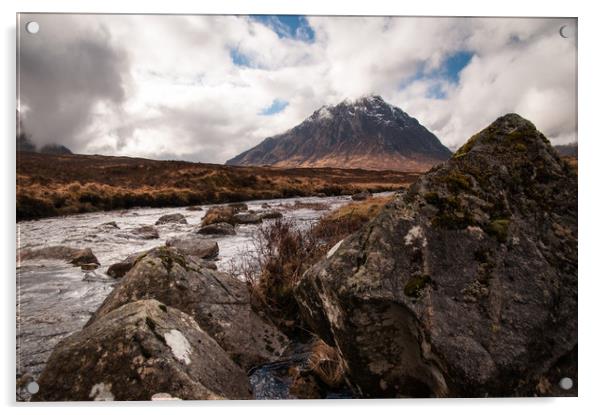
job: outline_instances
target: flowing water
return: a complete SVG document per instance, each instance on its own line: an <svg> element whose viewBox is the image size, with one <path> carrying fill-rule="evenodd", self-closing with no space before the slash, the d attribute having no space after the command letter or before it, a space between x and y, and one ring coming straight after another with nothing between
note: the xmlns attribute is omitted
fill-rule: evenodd
<svg viewBox="0 0 602 415"><path fill-rule="evenodd" d="M193 235L210 204L193 211L182 208L140 208L121 211L101 212L22 222L18 223L18 248L38 248L61 245L77 248L90 247L102 265L95 271L84 271L62 260L28 260L17 264L17 374L29 373L35 378L39 375L53 348L60 340L81 328L110 292L116 281L105 273L111 264L121 261L130 254L162 245L170 238ZM300 227L308 226L330 210L350 202L350 196L317 198L313 197L256 201L246 202L250 210L275 209L281 211L285 218L293 220ZM217 264L219 270L227 270L237 263L241 252L253 249L253 235L259 225L237 225L237 235L208 237L217 239L220 252ZM160 216L180 212L186 217L188 224L168 224L156 226L160 235L159 239L149 240L135 239L131 234L132 230L142 225L153 225ZM296 202L325 204L329 210L310 208L286 208ZM114 221L119 228L102 225Z"/></svg>

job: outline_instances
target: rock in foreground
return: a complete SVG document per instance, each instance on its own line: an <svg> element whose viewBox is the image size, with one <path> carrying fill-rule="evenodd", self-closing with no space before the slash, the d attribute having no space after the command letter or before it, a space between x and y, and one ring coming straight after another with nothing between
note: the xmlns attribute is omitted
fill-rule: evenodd
<svg viewBox="0 0 602 415"><path fill-rule="evenodd" d="M152 250L137 260L134 266L107 298L88 323L89 325L108 313L124 304L142 299L155 299L167 305L178 309L194 317L201 328L211 335L234 360L246 369L258 364L274 360L278 357L286 345L287 339L273 326L263 321L251 308L248 290L244 283L230 276L207 268L192 257L184 255L174 248L159 247Z"/></svg>
<svg viewBox="0 0 602 415"><path fill-rule="evenodd" d="M347 364L349 377L360 395L368 397L435 396L465 397L478 396L531 396L541 393L537 387L549 369L575 349L577 342L577 180L575 172L563 162L544 136L529 122L513 113L500 118L472 138L445 164L433 169L412 186L404 196L400 195L361 231L344 240L336 252L309 270L296 288L296 295L306 322L328 343L338 347Z"/></svg>
<svg viewBox="0 0 602 415"><path fill-rule="evenodd" d="M123 400L149 400L156 394L168 394L175 398L186 399L250 399L249 387L246 375L208 334L203 331L191 317L174 308L168 307L154 300L132 302L117 309L82 330L58 343L39 379L40 392L33 396L35 400L48 401Z"/></svg>

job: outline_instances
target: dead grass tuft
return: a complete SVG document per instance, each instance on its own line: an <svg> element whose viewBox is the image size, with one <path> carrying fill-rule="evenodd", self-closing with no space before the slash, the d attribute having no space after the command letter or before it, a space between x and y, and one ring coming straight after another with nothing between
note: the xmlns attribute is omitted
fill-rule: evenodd
<svg viewBox="0 0 602 415"><path fill-rule="evenodd" d="M308 363L310 371L313 373L330 388L337 388L343 383L345 375L345 368L343 360L336 348L330 346L320 339L315 339L311 347L311 354Z"/></svg>

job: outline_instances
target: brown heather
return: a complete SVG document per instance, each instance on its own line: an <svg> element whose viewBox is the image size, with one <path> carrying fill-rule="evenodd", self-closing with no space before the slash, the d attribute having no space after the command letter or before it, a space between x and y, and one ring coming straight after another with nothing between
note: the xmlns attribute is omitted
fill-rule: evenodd
<svg viewBox="0 0 602 415"><path fill-rule="evenodd" d="M299 319L299 310L293 295L293 289L306 270L319 260L339 241L361 228L374 217L378 215L384 206L390 201L392 197L379 197L357 202L352 202L327 215L307 230L301 230L288 220L278 220L260 227L255 237L253 251L244 254L241 268L231 270L246 280L255 303L257 307L266 310L283 331L303 336L304 328Z"/></svg>
<svg viewBox="0 0 602 415"><path fill-rule="evenodd" d="M283 198L299 196L352 194L362 190L379 191L393 190L408 186L417 179L418 174L390 171L347 170L331 168L317 169L227 166L176 161L161 161L124 157L76 155L56 155L19 152L17 162L16 211L18 220L31 219L104 210L125 209L135 207L157 207L184 206L208 203L224 203L258 199Z"/></svg>

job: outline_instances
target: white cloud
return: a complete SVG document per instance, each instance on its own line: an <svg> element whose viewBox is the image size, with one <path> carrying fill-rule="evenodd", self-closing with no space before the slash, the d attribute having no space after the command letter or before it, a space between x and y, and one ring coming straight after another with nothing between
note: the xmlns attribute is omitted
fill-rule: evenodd
<svg viewBox="0 0 602 415"><path fill-rule="evenodd" d="M43 17L41 35L35 40L22 34L22 51L42 54L42 58L32 57L30 64L55 65L57 59L74 59L53 74L61 81L45 87L41 95L29 89L20 100L29 110L24 119L38 142L53 139L68 145L77 152L130 155L157 158L174 158L221 163L270 136L291 128L324 104L334 104L346 98L375 92L418 119L453 149L503 113L516 112L532 120L554 143L576 140L576 39L562 39L557 32L561 24L576 25L576 21L553 19L474 19L458 18L308 17L308 21L315 34L315 39L280 36L271 27L244 16L82 16L48 15ZM106 77L107 64L98 72L94 58L89 66L81 66L76 56L59 55L53 51L92 39L109 50L101 56L119 57L118 76ZM50 105L74 96L67 86L70 79L112 79L120 85L84 89L80 98L88 104L66 109L73 113L65 114ZM457 85L437 71L448 57L459 51L470 51L475 55L460 74ZM267 117L260 113L276 99L289 102L282 112ZM46 81L44 71L30 73L26 81L36 86ZM232 62L232 50L236 50L250 65L241 67ZM44 33L58 48L40 44ZM430 92L435 85L445 94L436 99ZM72 125L68 128L48 128L52 122ZM62 31L67 23L82 30ZM56 131L51 138L42 136L48 130ZM59 131L70 137L56 138ZM44 108L48 115L36 117Z"/></svg>

